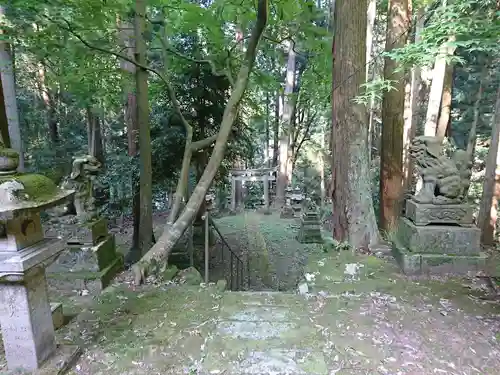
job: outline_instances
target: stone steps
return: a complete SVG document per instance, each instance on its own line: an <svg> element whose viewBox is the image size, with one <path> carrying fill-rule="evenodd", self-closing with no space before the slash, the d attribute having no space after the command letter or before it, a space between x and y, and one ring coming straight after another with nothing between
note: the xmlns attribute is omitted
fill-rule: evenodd
<svg viewBox="0 0 500 375"><path fill-rule="evenodd" d="M209 373L225 373L236 375L328 375L328 370L316 330L309 320L307 307L305 299L298 295L275 292L225 292L222 299L218 322L213 335L207 344L207 355L204 362L204 369Z"/></svg>

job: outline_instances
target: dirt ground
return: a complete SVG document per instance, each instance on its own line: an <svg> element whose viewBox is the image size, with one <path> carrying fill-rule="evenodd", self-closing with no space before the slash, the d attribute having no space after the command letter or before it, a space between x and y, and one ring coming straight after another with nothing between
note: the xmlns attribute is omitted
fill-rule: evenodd
<svg viewBox="0 0 500 375"><path fill-rule="evenodd" d="M191 374L261 375L434 374L466 375L500 374L500 304L482 299L487 289L475 278L448 279L432 278L411 279L403 276L390 257L380 255L353 254L350 250L325 252L323 245L302 245L295 241L296 222L277 217L254 214L251 218L239 216L217 220L220 229L233 241L240 239L247 252L261 254L264 248L269 257L266 269L285 277L285 269L296 263L301 267L292 271L293 279L306 280L307 292L302 284L301 291L273 292L266 291L222 292L213 285L187 286L151 278L146 285L136 288L129 273L125 272L100 296L79 305L82 312L67 325L56 332L60 343L79 343L84 349L84 354L70 373L74 375ZM0 354L0 373L6 364ZM258 234L263 237L255 241L254 234Z"/></svg>

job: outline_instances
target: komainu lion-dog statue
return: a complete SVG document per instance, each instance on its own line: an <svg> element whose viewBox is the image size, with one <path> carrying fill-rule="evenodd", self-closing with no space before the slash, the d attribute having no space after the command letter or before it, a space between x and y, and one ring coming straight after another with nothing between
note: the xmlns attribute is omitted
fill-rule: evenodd
<svg viewBox="0 0 500 375"><path fill-rule="evenodd" d="M421 175L423 182L422 188L413 198L416 202L432 204L458 204L463 202L466 197L470 183L472 165L470 155L464 150L456 150L450 158L441 153L441 139L433 136L418 136L412 142L409 151L410 156L414 159L418 173Z"/></svg>

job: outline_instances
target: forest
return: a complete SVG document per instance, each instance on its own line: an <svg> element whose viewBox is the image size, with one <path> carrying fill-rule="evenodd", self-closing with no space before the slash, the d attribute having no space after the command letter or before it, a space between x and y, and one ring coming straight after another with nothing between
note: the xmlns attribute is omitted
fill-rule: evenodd
<svg viewBox="0 0 500 375"><path fill-rule="evenodd" d="M500 24L497 0L366 0L353 2L346 0L209 0L61 1L13 0L0 6L2 16L0 51L2 90L4 105L1 134L3 146L20 152L19 171L42 173L60 185L70 173L73 157L92 154L104 166L97 198L101 214L120 223L130 217L133 224L132 244L126 253L126 263L133 266L137 284L166 262L174 246L193 223L202 219L209 195L213 196L217 210L227 212L231 169L276 167L277 181L272 186L272 209L279 210L285 205L287 189L299 187L320 206L323 223L336 241L366 251L382 241L388 241L402 212L405 196L416 190L417 180L409 153L410 141L421 135L441 137L446 150L473 150L473 174L468 196L475 206L475 222L481 230L482 245L494 248L499 193L500 61ZM153 215L158 212L166 212L160 236L153 236ZM261 187L247 197L262 195Z"/></svg>

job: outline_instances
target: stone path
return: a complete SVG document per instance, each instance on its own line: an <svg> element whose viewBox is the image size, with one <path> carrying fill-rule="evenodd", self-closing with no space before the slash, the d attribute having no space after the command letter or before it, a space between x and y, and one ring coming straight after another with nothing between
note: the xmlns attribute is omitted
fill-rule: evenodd
<svg viewBox="0 0 500 375"><path fill-rule="evenodd" d="M222 300L219 318L212 337L208 340L207 349L208 354L205 359L203 367L206 372L210 374L261 375L265 374L284 375L323 375L328 373L320 343L321 339L307 314L307 304L303 297L291 294L282 294L275 292L241 292L239 293L226 293Z"/></svg>

